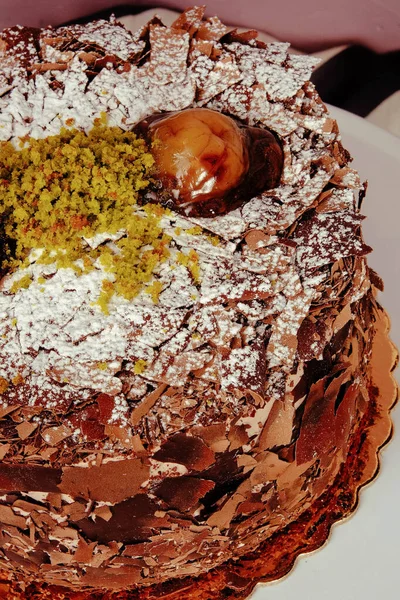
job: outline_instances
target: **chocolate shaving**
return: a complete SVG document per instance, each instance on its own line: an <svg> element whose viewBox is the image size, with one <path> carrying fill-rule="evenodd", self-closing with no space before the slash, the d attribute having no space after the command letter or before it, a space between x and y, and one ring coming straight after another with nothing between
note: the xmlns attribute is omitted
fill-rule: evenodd
<svg viewBox="0 0 400 600"><path fill-rule="evenodd" d="M331 179L331 182L339 187L344 187L357 190L361 188L361 181L357 172L353 169L349 167L345 167L336 171Z"/></svg>
<svg viewBox="0 0 400 600"><path fill-rule="evenodd" d="M158 506L144 494L140 494L111 508L112 518L107 522L101 519L94 521L90 519L85 519L77 522L77 526L81 529L89 539L103 543L107 543L117 539L121 542L126 543L130 543L148 540L154 530L164 528L168 526L168 519L155 516Z"/></svg>
<svg viewBox="0 0 400 600"><path fill-rule="evenodd" d="M185 512L192 509L198 504L199 500L215 487L215 483L211 481L184 476L186 477L165 478L160 485L155 488L154 493L168 504L170 508L176 509Z"/></svg>
<svg viewBox="0 0 400 600"><path fill-rule="evenodd" d="M265 384L266 380L266 365L265 346L262 340L258 340L251 345L241 348L233 349L227 358L222 357L221 364L221 383L222 387L228 390L239 390L243 392L248 391L257 394L261 401L264 395Z"/></svg>
<svg viewBox="0 0 400 600"><path fill-rule="evenodd" d="M379 275L370 267L368 267L368 272L371 283L375 286L377 290L382 291L384 291L384 286L383 281Z"/></svg>
<svg viewBox="0 0 400 600"><path fill-rule="evenodd" d="M165 384L160 384L156 389L143 399L140 405L132 411L130 419L131 424L135 426L139 423L140 419L147 414L150 409L151 409L168 386Z"/></svg>
<svg viewBox="0 0 400 600"><path fill-rule="evenodd" d="M37 64L32 64L30 68L29 69L34 72L40 73L48 71L64 71L68 69L68 65L67 64L59 63L41 63Z"/></svg>
<svg viewBox="0 0 400 600"><path fill-rule="evenodd" d="M214 453L206 446L200 438L179 433L173 436L166 442L162 445L161 449L154 454L154 458L162 462L169 462L182 464L191 470L202 471L212 465L215 461Z"/></svg>
<svg viewBox="0 0 400 600"><path fill-rule="evenodd" d="M19 425L17 425L16 429L20 438L23 440L27 439L35 430L39 426L37 425L39 424L35 423L24 422Z"/></svg>
<svg viewBox="0 0 400 600"><path fill-rule="evenodd" d="M299 437L296 446L296 460L299 465L310 461L316 456L324 456L335 446L336 440L336 428L335 407L339 391L341 386L348 378L348 373L345 371L330 383L324 392L324 379L322 379L311 387L306 403Z"/></svg>
<svg viewBox="0 0 400 600"><path fill-rule="evenodd" d="M107 463L100 466L76 467L64 467L63 473L59 487L61 491L74 497L81 497L87 499L116 503L120 502L136 494L139 490L141 485L149 477L149 467L138 459L132 459L128 460L118 460Z"/></svg>
<svg viewBox="0 0 400 600"><path fill-rule="evenodd" d="M55 446L68 437L72 435L71 429L64 425L59 425L61 426L50 427L43 430L42 435L43 439L48 445Z"/></svg>
<svg viewBox="0 0 400 600"><path fill-rule="evenodd" d="M0 489L11 491L28 492L34 491L47 492L58 492L58 484L61 480L62 469L48 468L34 465L12 464L3 464L0 464Z"/></svg>
<svg viewBox="0 0 400 600"><path fill-rule="evenodd" d="M285 446L289 445L292 439L293 431L293 425L295 410L289 399L283 402L279 401L275 401L268 418L261 433L258 444L261 450L271 449L280 446Z"/></svg>
<svg viewBox="0 0 400 600"><path fill-rule="evenodd" d="M238 488L235 494L226 501L221 508L212 514L207 521L208 525L217 527L221 531L228 528L236 512L237 507L246 499L244 494L249 490L250 486L249 481L244 481Z"/></svg>
<svg viewBox="0 0 400 600"><path fill-rule="evenodd" d="M93 550L96 544L94 542L89 544L82 538L80 538L78 544L77 548L74 554L74 560L79 563L86 564L90 564L93 554Z"/></svg>
<svg viewBox="0 0 400 600"><path fill-rule="evenodd" d="M228 87L240 81L241 75L233 58L228 54L218 59L218 62L214 62L210 59L207 60L203 55L200 59L192 64L192 69L195 75L197 70L200 74L196 77L197 89L198 87L197 98L199 102L204 103L220 93Z"/></svg>
<svg viewBox="0 0 400 600"><path fill-rule="evenodd" d="M195 436L200 438L215 452L219 452L220 445L223 444L223 450L227 449L228 441L226 435L226 427L225 423L218 423L205 426L195 426L191 428L191 433Z"/></svg>
<svg viewBox="0 0 400 600"><path fill-rule="evenodd" d="M7 454L11 447L11 444L9 443L5 443L7 444L1 444L0 447L0 460L3 460L4 458Z"/></svg>
<svg viewBox="0 0 400 600"><path fill-rule="evenodd" d="M0 521L2 524L11 525L17 527L21 529L26 529L26 520L24 517L18 516L15 514L11 507L3 506L5 505L0 505Z"/></svg>
<svg viewBox="0 0 400 600"><path fill-rule="evenodd" d="M103 520L108 521L112 518L112 514L111 509L107 506L99 506L94 510L94 514L98 517L102 518Z"/></svg>

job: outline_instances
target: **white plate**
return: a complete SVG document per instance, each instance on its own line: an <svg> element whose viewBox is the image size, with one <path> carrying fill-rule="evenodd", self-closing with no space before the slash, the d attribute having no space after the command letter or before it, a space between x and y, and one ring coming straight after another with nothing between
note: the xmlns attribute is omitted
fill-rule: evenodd
<svg viewBox="0 0 400 600"><path fill-rule="evenodd" d="M259 586L251 600L375 600L379 598L387 600L397 600L400 595L399 587L400 493L400 410L398 406L392 413L397 432L387 448L382 451L381 471L376 480L361 493L360 504L356 512L349 520L334 526L330 540L322 549L312 554L301 557L292 572L283 580L272 584ZM390 316L392 324L392 339L400 348L400 312L399 308L400 286L400 140L362 119L335 107L329 107L334 117L338 121L344 144L354 157L354 166L358 169L363 180L369 180L369 189L361 211L368 217L363 223L364 235L367 243L375 250L369 257L369 264L384 278L385 290L380 299Z"/></svg>

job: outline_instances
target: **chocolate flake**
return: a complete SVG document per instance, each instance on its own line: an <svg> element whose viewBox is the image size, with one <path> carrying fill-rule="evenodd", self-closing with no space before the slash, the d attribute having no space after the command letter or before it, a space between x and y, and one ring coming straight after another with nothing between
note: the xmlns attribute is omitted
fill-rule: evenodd
<svg viewBox="0 0 400 600"><path fill-rule="evenodd" d="M215 482L195 478L194 477L182 477L166 478L154 491L157 496L161 498L172 508L185 512L196 506L200 499L215 487Z"/></svg>
<svg viewBox="0 0 400 600"><path fill-rule="evenodd" d="M211 466L215 461L214 453L204 443L200 438L179 433L171 437L167 442L162 445L161 449L154 454L154 458L162 462L171 462L185 465L189 470L202 471Z"/></svg>
<svg viewBox="0 0 400 600"><path fill-rule="evenodd" d="M100 466L76 467L64 467L63 473L59 488L63 493L71 495L73 497L81 497L87 499L116 503L135 495L139 490L141 485L148 478L149 472L149 466L144 464L140 459L131 459L129 460L118 460L109 462Z"/></svg>

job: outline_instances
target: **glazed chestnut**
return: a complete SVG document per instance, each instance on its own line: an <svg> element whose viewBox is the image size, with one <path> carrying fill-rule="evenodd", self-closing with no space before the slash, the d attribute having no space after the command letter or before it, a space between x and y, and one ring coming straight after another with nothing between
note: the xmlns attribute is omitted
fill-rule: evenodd
<svg viewBox="0 0 400 600"><path fill-rule="evenodd" d="M201 202L214 198L220 198L239 185L248 171L248 153L243 133L234 120L222 114L208 109L196 108L180 112L159 120L150 125L150 133L153 143L153 154L155 158L158 174L165 188L179 191L176 198L176 204L180 205L195 202Z"/></svg>
<svg viewBox="0 0 400 600"><path fill-rule="evenodd" d="M202 108L191 108L180 112L153 116L137 125L138 132L143 133L151 144L156 167L156 175L169 198L165 204L190 216L202 216L209 217L228 212L262 191L276 187L279 183L283 166L283 153L280 143L270 131L256 127L249 127L232 118L213 110Z"/></svg>

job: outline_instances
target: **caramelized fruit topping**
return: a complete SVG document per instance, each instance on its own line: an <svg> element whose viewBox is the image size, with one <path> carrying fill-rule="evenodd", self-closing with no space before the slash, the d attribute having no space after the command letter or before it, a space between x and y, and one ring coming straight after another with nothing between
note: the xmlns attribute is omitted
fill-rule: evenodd
<svg viewBox="0 0 400 600"><path fill-rule="evenodd" d="M248 169L248 155L242 132L234 120L224 115L208 109L195 108L186 110L157 121L150 126L150 132L153 142L153 151L160 179L166 188L180 191L176 200L177 205L223 197L228 192L239 185Z"/></svg>
<svg viewBox="0 0 400 600"><path fill-rule="evenodd" d="M246 126L232 118L213 110L202 108L194 108L175 113L153 116L139 124L138 129L151 141L157 176L169 198L168 205L190 216L212 216L228 212L260 192L274 187L279 184L283 163L283 154L280 144L272 133L264 129Z"/></svg>

